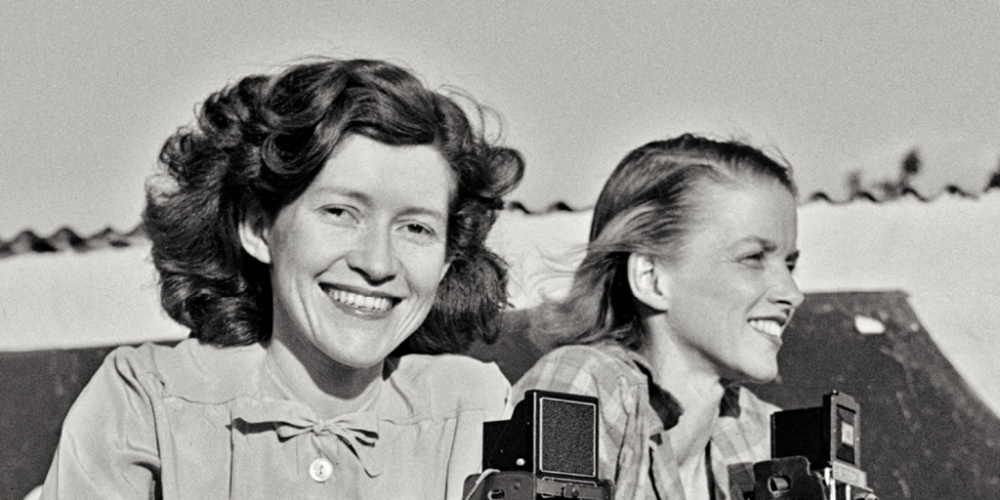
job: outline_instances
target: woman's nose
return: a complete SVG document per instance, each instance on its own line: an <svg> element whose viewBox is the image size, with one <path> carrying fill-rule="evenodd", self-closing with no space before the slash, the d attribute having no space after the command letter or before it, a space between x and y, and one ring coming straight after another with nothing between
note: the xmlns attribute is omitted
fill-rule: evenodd
<svg viewBox="0 0 1000 500"><path fill-rule="evenodd" d="M799 288L790 270L785 270L778 279L776 286L772 290L772 300L790 305L792 309L798 308L804 300L804 295Z"/></svg>
<svg viewBox="0 0 1000 500"><path fill-rule="evenodd" d="M397 262L394 255L393 243L388 230L373 228L360 237L356 246L348 255L347 262L350 268L363 275L370 284L379 284L390 280L396 276Z"/></svg>

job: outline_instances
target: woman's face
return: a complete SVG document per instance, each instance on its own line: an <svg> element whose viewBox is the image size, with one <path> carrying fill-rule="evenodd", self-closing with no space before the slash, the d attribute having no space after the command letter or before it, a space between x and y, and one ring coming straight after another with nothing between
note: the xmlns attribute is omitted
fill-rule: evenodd
<svg viewBox="0 0 1000 500"><path fill-rule="evenodd" d="M450 167L433 146L391 146L355 134L345 136L316 178L300 197L280 211L265 233L271 264L275 338L306 339L314 348L339 365L361 369L378 365L423 322L433 304L437 288L447 270L446 249L449 204L455 185Z"/></svg>
<svg viewBox="0 0 1000 500"><path fill-rule="evenodd" d="M696 368L710 372L727 381L763 383L774 379L778 374L777 355L782 343L781 336L795 309L804 299L791 274L798 255L796 246L797 230L796 204L793 195L777 181L764 178L743 179L736 185L706 184L698 194L700 211L677 261L663 263L668 281L670 302L666 319L677 343Z"/></svg>

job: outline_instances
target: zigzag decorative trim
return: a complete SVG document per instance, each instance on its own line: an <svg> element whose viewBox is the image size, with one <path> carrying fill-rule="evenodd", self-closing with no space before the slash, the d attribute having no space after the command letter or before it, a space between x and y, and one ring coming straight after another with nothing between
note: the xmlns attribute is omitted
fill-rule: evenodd
<svg viewBox="0 0 1000 500"><path fill-rule="evenodd" d="M926 196L911 188L904 190L901 196L892 198L866 191L859 192L842 200L837 200L823 192L816 192L803 199L802 206L815 202L823 202L838 205L846 205L858 201L881 203L896 199L914 197L920 201L925 202L933 201L943 196L956 196L969 199L978 199L979 195L965 190L955 185L948 185L932 196ZM514 201L507 204L506 210L518 211L530 215L542 215L554 212L575 212L591 210L593 205L574 207L562 201L556 202L541 210L533 210L521 202Z"/></svg>
<svg viewBox="0 0 1000 500"><path fill-rule="evenodd" d="M124 248L146 240L146 234L141 224L130 231L122 232L109 228L87 237L82 237L70 228L66 227L60 229L48 237L40 237L30 230L23 231L9 241L0 241L0 259L6 258L25 253L51 253L71 250L79 252L84 252L108 248Z"/></svg>
<svg viewBox="0 0 1000 500"><path fill-rule="evenodd" d="M40 237L31 230L24 230L12 239L6 241L0 240L0 259L28 253L49 253L67 251L85 252L109 248L125 248L147 240L143 225L139 224L130 231L122 232L109 228L87 237L80 236L73 229L65 227L46 237ZM530 215L542 215L559 212L578 212L592 210L592 206L573 207L562 201L554 203L542 210L532 210L523 203L518 201L507 202L505 210L519 212ZM859 201L878 203L889 201L869 192L861 192L838 202L824 192L816 192L804 199L803 204L822 202L838 205L845 205ZM970 193L955 185L948 185L935 195L929 198L910 188L903 193L902 198L914 197L923 202L928 202L944 196L957 196L970 199L978 199L978 194Z"/></svg>
<svg viewBox="0 0 1000 500"><path fill-rule="evenodd" d="M923 202L927 202L935 200L943 196L955 196L970 199L978 199L979 195L975 193L971 193L955 185L947 185L940 190L937 194L930 196L925 196L916 190L911 188L906 188L899 197L881 197L868 191L864 191L856 193L848 197L844 200L838 201L831 198L825 193L821 192L816 192L811 195L805 200L804 204L815 202L825 202L838 205L843 205L851 203L855 201L864 201L877 203L881 203L901 198L908 198L913 197Z"/></svg>

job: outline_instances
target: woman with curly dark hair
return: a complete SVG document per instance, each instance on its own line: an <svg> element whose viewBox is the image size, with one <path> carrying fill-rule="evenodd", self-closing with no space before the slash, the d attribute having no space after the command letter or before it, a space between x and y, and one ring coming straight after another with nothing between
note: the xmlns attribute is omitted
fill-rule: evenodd
<svg viewBox="0 0 1000 500"><path fill-rule="evenodd" d="M479 469L482 422L504 417L510 386L496 367L457 355L476 339L495 340L499 312L506 302L506 264L484 244L505 196L520 181L524 166L519 153L485 139L481 108L468 99L469 114L451 97L428 89L407 70L382 61L317 59L296 64L275 75L251 75L211 95L202 105L196 126L181 129L167 141L159 156L165 172L150 181L143 219L160 279L163 307L171 317L191 330L191 338L173 346L150 345L114 350L79 398L66 420L56 456L43 489L43 498L367 498L454 498L461 495L464 478Z"/></svg>

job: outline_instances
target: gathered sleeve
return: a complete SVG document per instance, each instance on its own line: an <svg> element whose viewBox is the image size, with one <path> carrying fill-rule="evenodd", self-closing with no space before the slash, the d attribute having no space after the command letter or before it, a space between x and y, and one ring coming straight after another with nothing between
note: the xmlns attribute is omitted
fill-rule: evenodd
<svg viewBox="0 0 1000 500"><path fill-rule="evenodd" d="M495 365L489 364L473 371L469 370L455 371L465 375L459 378L452 378L451 382L435 389L436 392L445 391L454 394L464 394L463 409L459 413L450 450L450 456L447 460L448 465L447 484L445 498L452 500L462 499L465 479L482 471L483 424L488 421L502 420L510 417L510 407L511 387L509 382Z"/></svg>
<svg viewBox="0 0 1000 500"><path fill-rule="evenodd" d="M43 486L41 498L45 500L91 498L124 499L157 498L156 488L160 467L154 415L154 401L133 365L124 353L133 348L119 348L108 356L72 406L63 426L57 450Z"/></svg>

